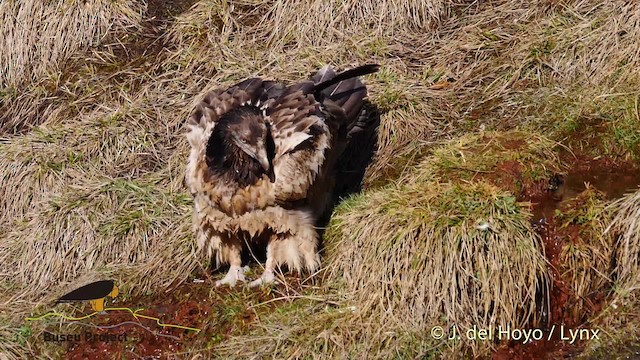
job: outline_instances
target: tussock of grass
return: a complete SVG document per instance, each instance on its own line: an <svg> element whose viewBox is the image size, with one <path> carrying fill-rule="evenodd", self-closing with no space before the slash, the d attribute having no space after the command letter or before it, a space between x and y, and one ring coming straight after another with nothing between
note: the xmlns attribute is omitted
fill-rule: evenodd
<svg viewBox="0 0 640 360"><path fill-rule="evenodd" d="M572 318L577 319L584 318L593 308L595 304L603 299L598 297L611 286L611 278L614 262L613 252L615 238L610 234L603 234L606 227L610 220L610 214L605 210L606 202L604 194L590 187L589 187L577 197L564 204L562 209L557 212L555 219L558 223L557 231L567 236L567 241L560 252L559 268L563 278L571 279L573 298L569 300L571 302Z"/></svg>
<svg viewBox="0 0 640 360"><path fill-rule="evenodd" d="M136 2L93 0L85 2L71 1L58 1L46 2L27 0L11 0L0 3L1 33L0 47L4 49L0 56L0 88L16 88L25 82L36 81L50 72L55 71L76 52L98 43L112 29L122 29L135 26L140 22L142 6Z"/></svg>
<svg viewBox="0 0 640 360"><path fill-rule="evenodd" d="M212 350L219 358L245 358L253 356L257 353L268 354L278 358L287 358L291 357L311 359L348 358L360 357L366 354L367 358L376 359L399 358L428 358L452 354L460 350L460 343L452 344L438 343L421 331L387 323L384 328L380 328L379 318L359 316L358 306L352 306L350 301L344 299L337 287L325 283L322 289L309 290L305 297L277 307L271 311L260 311L259 324L249 332L233 336L217 344Z"/></svg>
<svg viewBox="0 0 640 360"><path fill-rule="evenodd" d="M14 138L0 146L0 167L3 175L4 195L0 201L0 227L10 226L12 222L25 218L28 211L38 205L39 201L58 193L60 187L70 183L81 186L78 180L86 177L90 173L101 173L109 177L137 177L146 173L160 170L170 162L166 157L166 150L175 147L170 142L173 137L167 137L164 129L154 126L155 120L142 118L130 109L107 109L88 113L69 125L41 126L25 136ZM187 148L183 146L177 152L184 155Z"/></svg>
<svg viewBox="0 0 640 360"><path fill-rule="evenodd" d="M609 206L609 210L615 215L605 231L619 235L615 250L616 266L615 271L617 275L618 290L621 297L625 297L640 288L640 190L625 196L616 201Z"/></svg>
<svg viewBox="0 0 640 360"><path fill-rule="evenodd" d="M25 269L14 277L23 288L43 290L55 284L80 277L85 270L103 269L105 273L116 273L122 269L135 274L139 280L136 284L144 290L159 284L166 286L192 272L197 264L197 258L193 255L189 230L190 199L182 193L178 193L160 176L147 176L136 180L114 179L91 177L85 178L81 186L70 186L62 189L60 196L54 196L44 199L39 211L31 215L26 223L8 234L9 241L1 244L4 261L0 270L7 273L16 268ZM162 264L171 263L171 272Z"/></svg>
<svg viewBox="0 0 640 360"><path fill-rule="evenodd" d="M637 324L640 322L638 289L640 288L640 211L640 191L635 191L607 205L604 210L608 216L605 228L601 236L608 240L613 238L612 257L615 261L614 266L610 274L614 284L611 288L613 295L613 300L597 317L598 324L604 333L601 339L588 343L582 358L593 359L615 356L619 358L633 357L637 352L637 346L640 335ZM602 224L596 223L600 229Z"/></svg>
<svg viewBox="0 0 640 360"><path fill-rule="evenodd" d="M271 46L283 47L315 45L326 45L337 40L346 40L364 33L370 36L392 35L397 32L416 31L428 31L450 16L451 7L465 1L425 0L414 0L401 2L385 1L352 1L328 2L319 0L307 1L258 0L249 2L209 0L199 2L192 12L179 20L184 32L203 37L208 27L217 30L227 27L234 32L234 36L254 37ZM310 16L299 16L306 13Z"/></svg>
<svg viewBox="0 0 640 360"><path fill-rule="evenodd" d="M23 122L23 118L29 107L31 111L44 104L41 99L47 95L47 84L53 82L61 76L61 71L75 54L101 42L111 34L139 26L144 8L142 3L126 1L93 0L84 2L76 1L57 1L47 2L27 0L10 0L0 3L0 46L3 50L0 54L0 109L0 117L4 118L0 131L14 132ZM24 92L26 86L30 91Z"/></svg>
<svg viewBox="0 0 640 360"><path fill-rule="evenodd" d="M406 328L426 330L426 324L442 317L447 324L455 323L464 329L474 325L494 328L499 325L522 326L536 317L535 295L542 290L543 281L547 274L539 239L529 223L530 214L527 206L517 202L515 197L487 183L473 183L461 185L426 181L406 186L390 186L351 198L339 206L332 219L325 238L330 279L344 279L344 293L353 294L351 299L363 316L373 316L382 324L403 324ZM477 229L480 224L489 226L487 230Z"/></svg>

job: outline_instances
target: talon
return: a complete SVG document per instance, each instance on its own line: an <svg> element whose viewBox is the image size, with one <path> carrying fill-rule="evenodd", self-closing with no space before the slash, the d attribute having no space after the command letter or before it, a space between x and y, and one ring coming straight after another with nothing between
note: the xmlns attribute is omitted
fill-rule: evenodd
<svg viewBox="0 0 640 360"><path fill-rule="evenodd" d="M261 277L256 280L252 281L249 285L250 288L257 287L263 285L269 285L274 283L275 277L273 271L265 271L261 276Z"/></svg>
<svg viewBox="0 0 640 360"><path fill-rule="evenodd" d="M218 287L226 284L231 287L235 286L237 281L245 281L244 271L247 269L239 266L230 266L228 273L226 274L224 278L215 282L215 286Z"/></svg>

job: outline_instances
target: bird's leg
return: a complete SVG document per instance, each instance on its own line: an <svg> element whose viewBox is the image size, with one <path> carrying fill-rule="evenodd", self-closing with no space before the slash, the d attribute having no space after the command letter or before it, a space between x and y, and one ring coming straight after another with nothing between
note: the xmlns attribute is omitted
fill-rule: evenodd
<svg viewBox="0 0 640 360"><path fill-rule="evenodd" d="M256 287L265 284L270 284L274 282L275 278L274 272L275 268L274 260L273 247L274 242L270 241L267 246L266 253L266 259L264 271L260 277L256 280L252 281L249 285L249 287Z"/></svg>
<svg viewBox="0 0 640 360"><path fill-rule="evenodd" d="M240 249L236 247L232 247L229 251L229 261L230 267L228 272L222 280L216 281L215 286L218 287L227 283L230 287L234 287L237 281L245 281L245 277L244 275L245 269L241 266L242 264L241 258Z"/></svg>

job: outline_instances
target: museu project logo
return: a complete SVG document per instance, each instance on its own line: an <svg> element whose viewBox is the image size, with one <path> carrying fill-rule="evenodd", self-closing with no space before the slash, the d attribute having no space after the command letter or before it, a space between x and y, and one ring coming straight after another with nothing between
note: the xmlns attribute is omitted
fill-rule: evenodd
<svg viewBox="0 0 640 360"><path fill-rule="evenodd" d="M37 317L28 317L25 321L39 321L51 317L59 317L66 320L65 324L74 324L83 325L97 329L115 329L120 326L126 324L134 324L141 327L157 336L168 336L159 333L142 324L141 319L154 320L158 326L166 328L167 327L179 328L185 330L200 332L200 329L179 325L162 323L159 318L146 315L139 313L145 309L133 310L127 307L109 307L105 308L105 303L108 298L115 299L118 295L120 291L113 280L100 280L83 286L72 291L60 297L54 304L54 306L61 303L78 302L89 302L94 312L80 317L73 317L54 311L45 314ZM102 333L100 334L92 332L57 334L45 331L42 338L46 342L78 342L83 340L87 342L112 342L116 341L121 342L132 340L126 332L111 333ZM81 321L99 315L104 315L112 311L123 311L128 312L135 318L136 322L127 321L119 324L111 325L97 325Z"/></svg>

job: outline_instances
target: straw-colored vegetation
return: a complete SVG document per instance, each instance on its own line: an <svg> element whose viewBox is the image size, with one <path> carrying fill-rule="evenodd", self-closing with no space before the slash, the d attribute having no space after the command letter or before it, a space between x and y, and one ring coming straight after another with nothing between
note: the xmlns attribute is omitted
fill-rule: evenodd
<svg viewBox="0 0 640 360"><path fill-rule="evenodd" d="M606 204L603 194L589 186L585 191L567 202L557 211L556 220L558 224L557 232L565 237L565 243L559 254L559 270L566 279L571 279L569 307L572 311L571 315L573 319L584 319L594 311L592 306L599 301L596 297L603 295L601 291L611 289L614 260L615 237L611 233L603 234L607 224L611 221L609 213L604 209Z"/></svg>
<svg viewBox="0 0 640 360"><path fill-rule="evenodd" d="M621 237L616 247L616 265L617 280L620 286L621 295L626 296L632 295L627 292L640 288L640 218L638 217L640 206L640 190L622 198L610 205L610 208L615 217L607 229L607 232L617 233Z"/></svg>
<svg viewBox="0 0 640 360"><path fill-rule="evenodd" d="M170 285L184 282L208 261L194 252L190 229L191 201L181 183L187 151L181 127L197 100L207 91L255 75L291 82L327 63L342 67L374 62L382 64L381 72L366 78L372 103L380 114L376 155L365 174L363 194L350 197L337 208L326 233L325 272L313 285L288 285L264 296L287 298L261 305L250 291L241 291L226 302L217 294L200 299L217 303L216 314L241 314L251 307L256 319L246 323L239 316L227 316L232 332L211 317L207 337L198 337L183 356L215 353L222 357L245 358L262 351L279 357L344 358L369 353L368 358L421 357L487 353L492 344L435 342L427 334L432 325L519 326L538 319L545 305L534 300L546 292L548 271L537 235L531 227L531 205L516 200L543 186L552 174L567 171L566 154L607 155L617 160L640 159L639 70L640 5L632 1L576 0L499 1L425 0L399 1L208 0L147 3L143 1L51 1L4 0L0 4L0 256L0 324L0 357L13 359L28 355L54 356L58 347L38 344L45 323L23 324L24 316L50 310L49 301L70 288L105 275L116 278L126 296L162 294ZM564 252L574 291L582 297L602 288L619 293L618 306L630 314L637 312L640 243L639 196L637 192L603 210L608 203L589 192L578 198L591 204L581 210L569 207L557 216L568 224L579 224L581 242ZM633 340L621 335L627 325L606 321L619 315L612 306L593 319L608 324L607 333L620 344ZM600 235L611 215L610 235Z"/></svg>
<svg viewBox="0 0 640 360"><path fill-rule="evenodd" d="M0 2L0 46L3 50L0 54L0 114L5 120L0 125L0 133L20 131L21 126L39 124L49 113L47 95L64 93L65 89L60 86L65 73L67 62L76 54L100 43L113 41L115 33L123 33L137 29L142 19L143 3L135 1L112 1L108 0L68 1L9 0Z"/></svg>
<svg viewBox="0 0 640 360"><path fill-rule="evenodd" d="M546 266L540 242L529 222L530 215L527 204L519 204L514 196L484 182L463 185L425 181L414 185L389 187L347 200L337 209L325 238L329 263L329 278L341 282L363 316L373 316L385 324L395 324L427 332L438 319L448 325L455 323L465 331L474 325L495 329L498 325L520 327L535 319L536 308L534 299L537 292L545 293Z"/></svg>

